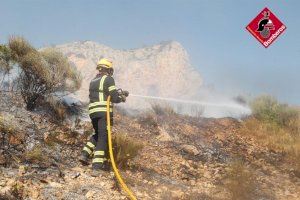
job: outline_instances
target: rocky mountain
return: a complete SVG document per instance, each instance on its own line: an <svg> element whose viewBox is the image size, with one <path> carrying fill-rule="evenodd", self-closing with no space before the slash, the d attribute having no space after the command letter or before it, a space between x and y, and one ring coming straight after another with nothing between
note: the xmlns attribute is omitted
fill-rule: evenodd
<svg viewBox="0 0 300 200"><path fill-rule="evenodd" d="M88 101L88 88L90 80L95 77L97 71L95 70L96 64L100 57L104 57L112 59L115 67L115 74L114 76L118 87L126 89L135 94L160 96L167 97L174 97L178 98L178 93L182 97L191 98L197 96L197 92L203 81L200 75L190 64L187 52L180 43L174 41L166 42L151 46L137 49L127 50L122 50L114 49L98 43L90 41L83 42L76 42L54 46L55 48L62 52L77 69L82 73L83 79L83 83L81 88L77 93L77 97L83 101Z"/></svg>
<svg viewBox="0 0 300 200"><path fill-rule="evenodd" d="M88 102L88 90L90 81L97 75L96 64L100 58L104 57L112 60L115 68L114 79L115 77L117 87L127 90L132 94L172 98L176 101L167 101L160 99L145 99L130 95L126 103L126 108L138 109L143 108L150 108L150 103L168 104L174 108L177 112L194 116L199 115L206 117L231 117L238 118L251 114L250 109L243 105L239 105L231 99L218 95L207 94L213 91L206 91L202 86L203 80L200 74L190 63L188 54L181 44L175 41L163 42L159 44L142 48L127 50L119 50L91 41L77 42L53 46L58 50L64 54L69 59L70 63L74 66L81 72L83 79L81 88L76 92L75 97L84 102ZM201 103L183 102L175 102L178 100L201 100Z"/></svg>

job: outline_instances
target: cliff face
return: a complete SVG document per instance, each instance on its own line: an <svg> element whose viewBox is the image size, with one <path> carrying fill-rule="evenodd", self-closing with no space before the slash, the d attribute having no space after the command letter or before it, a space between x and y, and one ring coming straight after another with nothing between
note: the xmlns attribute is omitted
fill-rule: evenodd
<svg viewBox="0 0 300 200"><path fill-rule="evenodd" d="M112 59L114 64L115 70L114 76L116 81L117 87L123 88L135 94L160 96L167 97L178 97L179 93L181 97L190 98L196 96L199 88L202 84L202 79L199 73L190 65L188 55L184 48L179 43L174 41L161 43L153 46L130 50L118 50L91 41L77 42L59 45L54 47L66 55L71 63L82 73L83 79L83 85L77 93L77 97L83 101L88 101L88 89L90 80L96 75L97 71L95 70L96 64L100 57L104 57Z"/></svg>

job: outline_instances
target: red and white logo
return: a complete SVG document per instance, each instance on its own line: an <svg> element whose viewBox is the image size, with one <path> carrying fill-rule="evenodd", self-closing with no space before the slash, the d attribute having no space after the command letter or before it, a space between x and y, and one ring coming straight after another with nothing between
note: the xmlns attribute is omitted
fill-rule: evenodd
<svg viewBox="0 0 300 200"><path fill-rule="evenodd" d="M268 8L264 8L249 24L246 28L266 49L268 47L286 30L286 26L271 12Z"/></svg>

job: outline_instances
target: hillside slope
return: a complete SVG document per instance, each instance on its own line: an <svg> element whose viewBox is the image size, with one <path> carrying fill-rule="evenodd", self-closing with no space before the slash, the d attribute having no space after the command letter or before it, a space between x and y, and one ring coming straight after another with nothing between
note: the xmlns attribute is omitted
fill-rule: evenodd
<svg viewBox="0 0 300 200"><path fill-rule="evenodd" d="M131 162L131 168L121 171L126 181L133 190L139 199L160 199L164 200L173 199L204 199L219 200L236 199L295 200L300 198L300 177L293 173L285 164L284 155L280 152L274 152L263 146L257 144L255 140L240 135L238 131L242 123L231 118L215 119L195 118L169 113L159 115L152 113L144 113L139 116L129 116L120 111L116 113L113 134L126 134L145 146ZM126 199L125 194L117 188L112 173L104 173L99 177L95 178L90 175L91 166L83 167L79 164L78 159L82 146L91 132L90 122L78 121L75 123L58 125L52 118L51 113L40 110L33 112L26 111L18 96L9 96L1 94L1 110L0 183L0 199L97 199L101 200ZM233 198L232 191L238 195Z"/></svg>

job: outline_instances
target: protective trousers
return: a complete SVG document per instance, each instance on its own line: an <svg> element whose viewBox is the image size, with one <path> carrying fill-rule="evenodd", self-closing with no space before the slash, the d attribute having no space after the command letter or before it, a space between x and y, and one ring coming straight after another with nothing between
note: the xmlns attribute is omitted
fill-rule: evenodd
<svg viewBox="0 0 300 200"><path fill-rule="evenodd" d="M93 118L92 121L93 126L95 133L90 139L89 143L88 141L87 143L83 149L83 151L87 153L90 157L93 153L93 156L92 165L94 169L99 169L103 168L104 164L106 164L109 155L108 154L108 144L107 125L106 116L102 116L102 117Z"/></svg>

